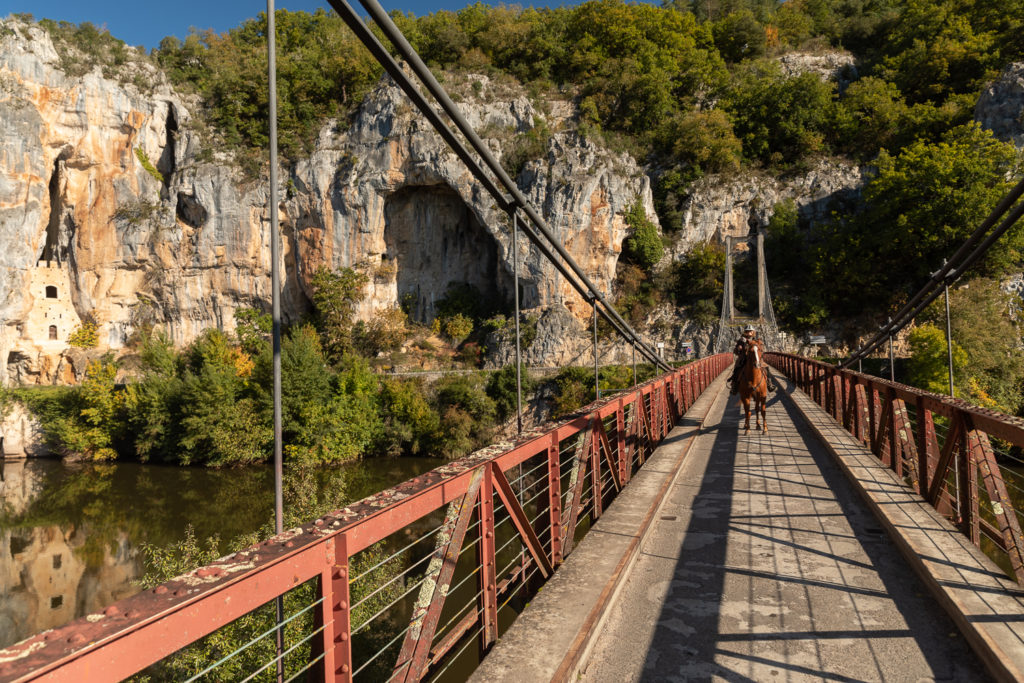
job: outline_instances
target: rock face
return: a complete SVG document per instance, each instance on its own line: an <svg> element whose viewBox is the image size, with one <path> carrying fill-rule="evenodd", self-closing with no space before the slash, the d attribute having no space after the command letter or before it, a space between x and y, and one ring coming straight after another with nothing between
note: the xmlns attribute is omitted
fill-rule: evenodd
<svg viewBox="0 0 1024 683"><path fill-rule="evenodd" d="M135 80L105 78L98 67L78 79L67 75L46 31L14 19L0 22L0 228L0 357L5 364L0 380L45 383L71 380L62 361L70 333L86 318L98 323L102 348L121 348L141 322L159 324L181 345L211 326L231 331L238 307L270 307L268 190L265 183L248 180L231 157L192 125L194 102L174 92L161 74L139 56ZM281 173L283 310L286 320L295 320L307 310L311 276L318 266L366 266L373 276L359 314L365 318L405 300L419 319L427 321L451 284L475 285L485 297L508 298L511 280L510 221L395 86L385 80L363 103L349 128L326 124L310 157ZM649 181L631 157L611 153L561 128L561 118L575 114L566 102L551 103L547 117L519 89L473 76L464 113L499 157L513 140L543 118L553 133L543 158L527 163L516 181L595 284L610 292L626 228L621 212L638 199L655 221ZM519 248L524 308L563 303L571 313L585 318L589 309L524 238Z"/></svg>
<svg viewBox="0 0 1024 683"><path fill-rule="evenodd" d="M782 55L777 59L784 74L790 77L798 76L804 73L814 73L818 75L824 80L836 80L841 90L857 78L856 60L853 55L847 52L839 52L831 51L822 53L804 52L793 52Z"/></svg>
<svg viewBox="0 0 1024 683"><path fill-rule="evenodd" d="M672 257L679 258L697 244L715 241L724 244L726 237L740 238L752 235L768 224L777 203L789 199L795 202L801 217L812 223L826 219L832 203L849 201L857 197L865 181L863 168L839 159L821 159L805 174L787 178L772 177L749 174L728 178L708 176L697 183L687 205L683 227L670 251Z"/></svg>
<svg viewBox="0 0 1024 683"><path fill-rule="evenodd" d="M8 411L1 416L0 423L0 462L5 458L19 458L46 455L47 450L42 444L42 438L38 421L21 402L12 402Z"/></svg>
<svg viewBox="0 0 1024 683"><path fill-rule="evenodd" d="M975 108L975 119L982 127L992 131L995 137L1003 141L1012 143L1018 148L1024 148L1024 63L1014 63L1007 66L999 78L983 91Z"/></svg>

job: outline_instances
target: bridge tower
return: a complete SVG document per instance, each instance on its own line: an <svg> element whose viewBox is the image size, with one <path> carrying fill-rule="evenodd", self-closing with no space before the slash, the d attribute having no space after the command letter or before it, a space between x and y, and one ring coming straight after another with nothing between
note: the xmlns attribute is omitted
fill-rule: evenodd
<svg viewBox="0 0 1024 683"><path fill-rule="evenodd" d="M715 344L715 352L728 352L739 333L739 328L751 323L758 330L759 336L771 350L781 350L784 340L778 329L772 305L765 264L764 251L764 231L760 229L755 237L740 238L736 240L730 236L726 236L726 259L722 311ZM756 241L757 282L758 292L758 309L756 317L742 316L737 315L735 304L732 261L734 241L751 242Z"/></svg>

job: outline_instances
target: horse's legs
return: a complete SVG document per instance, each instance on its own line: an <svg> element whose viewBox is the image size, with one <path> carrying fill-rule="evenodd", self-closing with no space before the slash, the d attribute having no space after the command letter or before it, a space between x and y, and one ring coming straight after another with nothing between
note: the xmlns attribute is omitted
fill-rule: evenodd
<svg viewBox="0 0 1024 683"><path fill-rule="evenodd" d="M767 433L768 429L766 411L766 401L767 397L766 397L759 400L759 408L761 420L762 428L762 432Z"/></svg>
<svg viewBox="0 0 1024 683"><path fill-rule="evenodd" d="M749 433L750 425L750 397L741 397L741 401L744 409L745 415L745 422L744 431ZM756 405L755 407L755 413L756 411Z"/></svg>

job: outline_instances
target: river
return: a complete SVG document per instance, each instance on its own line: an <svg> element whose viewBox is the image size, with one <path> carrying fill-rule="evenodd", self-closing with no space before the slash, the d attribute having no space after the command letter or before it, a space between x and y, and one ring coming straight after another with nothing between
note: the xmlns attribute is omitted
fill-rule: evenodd
<svg viewBox="0 0 1024 683"><path fill-rule="evenodd" d="M104 464L67 464L54 460L0 461L3 475L0 485L0 648L85 615L141 590L134 582L144 573L141 545L165 546L183 540L190 525L199 541L218 535L225 553L232 538L254 532L273 519L273 480L270 466L223 470L130 463ZM317 471L315 484L322 490L341 491L345 501L354 501L441 465L442 460L405 457L367 460Z"/></svg>

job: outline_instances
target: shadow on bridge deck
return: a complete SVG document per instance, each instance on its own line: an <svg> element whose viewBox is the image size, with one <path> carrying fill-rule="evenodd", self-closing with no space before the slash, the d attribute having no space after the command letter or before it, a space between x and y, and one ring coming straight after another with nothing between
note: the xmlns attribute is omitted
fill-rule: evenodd
<svg viewBox="0 0 1024 683"><path fill-rule="evenodd" d="M820 444L783 389L769 403L770 433L742 434L736 398L719 396L642 547L640 555L620 590L583 673L583 681L651 681L686 680L770 681L809 680L852 681L987 680L987 674L949 618L933 600Z"/></svg>

